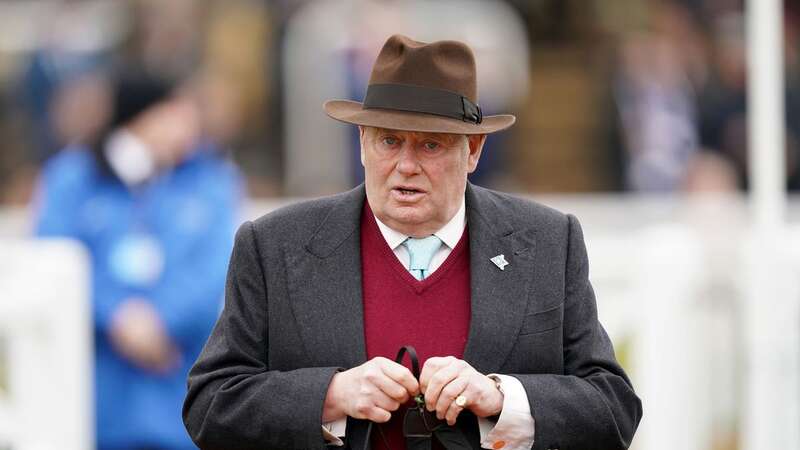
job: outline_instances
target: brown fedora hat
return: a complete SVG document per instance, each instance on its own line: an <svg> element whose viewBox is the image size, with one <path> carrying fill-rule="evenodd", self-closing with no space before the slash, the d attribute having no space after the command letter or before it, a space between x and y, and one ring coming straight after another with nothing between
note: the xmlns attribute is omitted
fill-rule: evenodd
<svg viewBox="0 0 800 450"><path fill-rule="evenodd" d="M399 130L463 134L485 134L500 131L513 125L516 119L513 115L483 116L478 104L476 66L473 53L466 44L456 41L439 41L428 44L416 41L401 35L393 35L387 40L374 63L365 98L363 103L346 100L331 100L324 103L324 110L329 116L340 121L353 124Z"/></svg>

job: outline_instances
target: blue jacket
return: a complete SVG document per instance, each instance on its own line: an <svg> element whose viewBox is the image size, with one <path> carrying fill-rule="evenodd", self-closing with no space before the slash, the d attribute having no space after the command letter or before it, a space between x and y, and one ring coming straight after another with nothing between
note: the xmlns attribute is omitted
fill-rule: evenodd
<svg viewBox="0 0 800 450"><path fill-rule="evenodd" d="M198 151L169 173L161 175L140 190L132 191L102 166L89 150L76 149L61 151L46 164L41 177L37 201L36 235L70 237L83 242L91 254L95 348L96 424L98 449L122 449L140 447L167 449L194 448L181 422L181 406L185 395L188 370L202 348L221 308L227 263L238 218L241 184L240 175L233 165L209 151ZM123 300L132 296L148 298L160 313L169 334L183 355L180 368L166 375L156 375L139 369L123 358L111 347L107 333L112 313ZM143 235L148 245L141 245Z"/></svg>

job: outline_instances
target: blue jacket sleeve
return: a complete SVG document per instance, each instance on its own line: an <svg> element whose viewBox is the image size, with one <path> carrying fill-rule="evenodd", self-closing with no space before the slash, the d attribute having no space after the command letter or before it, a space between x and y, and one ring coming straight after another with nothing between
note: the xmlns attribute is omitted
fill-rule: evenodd
<svg viewBox="0 0 800 450"><path fill-rule="evenodd" d="M83 233L81 214L86 200L95 187L91 156L84 151L73 149L66 149L57 154L45 164L39 177L32 207L34 211L34 235L38 237L51 237L75 239L88 246L86 237ZM94 282L92 307L95 328L101 330L107 329L113 312L124 296L110 285Z"/></svg>
<svg viewBox="0 0 800 450"><path fill-rule="evenodd" d="M52 159L44 166L39 178L33 203L33 207L35 215L34 230L35 235L41 237L58 237L79 238L78 216L86 188L82 183L81 176L82 168L80 162L80 158L75 155L65 155L59 154Z"/></svg>
<svg viewBox="0 0 800 450"><path fill-rule="evenodd" d="M197 193L207 205L211 219L204 232L197 233L187 252L182 253L179 260L168 261L161 281L152 291L151 300L159 312L170 336L180 345L187 347L201 345L208 336L221 308L228 261L233 243L234 230L239 221L239 207L242 193L240 177L234 169L228 168L212 178L208 178Z"/></svg>

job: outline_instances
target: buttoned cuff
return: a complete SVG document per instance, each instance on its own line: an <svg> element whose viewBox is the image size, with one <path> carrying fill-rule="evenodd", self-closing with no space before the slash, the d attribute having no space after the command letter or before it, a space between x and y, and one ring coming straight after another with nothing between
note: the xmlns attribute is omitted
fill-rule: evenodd
<svg viewBox="0 0 800 450"><path fill-rule="evenodd" d="M489 377L499 381L499 387L504 396L502 411L496 423L484 418L478 418L481 443L481 447L486 449L525 450L532 448L534 442L535 422L531 414L530 406L526 392L521 382L512 376L496 374L490 374Z"/></svg>
<svg viewBox="0 0 800 450"><path fill-rule="evenodd" d="M346 417L335 421L323 423L322 428L322 433L327 445L334 446L344 446L343 438L345 437L347 420Z"/></svg>

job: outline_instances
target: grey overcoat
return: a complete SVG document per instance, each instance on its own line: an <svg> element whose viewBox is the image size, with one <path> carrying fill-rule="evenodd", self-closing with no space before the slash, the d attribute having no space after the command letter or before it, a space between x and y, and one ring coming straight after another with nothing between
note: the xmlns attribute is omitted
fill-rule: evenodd
<svg viewBox="0 0 800 450"><path fill-rule="evenodd" d="M183 416L189 434L201 449L324 449L321 427L322 406L331 377L338 370L354 367L365 361L360 260L360 219L365 193L363 185L342 194L289 206L242 225L237 233L229 267L224 310L189 377ZM628 448L642 414L641 403L615 357L610 340L597 319L596 301L588 277L587 255L580 226L575 218L539 204L468 184L465 194L470 243L471 279L471 324L463 358L480 372L509 374L518 378L526 390L535 422L535 449L606 450ZM346 435L350 448L362 449L367 423L350 418ZM457 420L476 448L480 448L476 417L464 410ZM489 259L501 253L509 263L502 271Z"/></svg>

